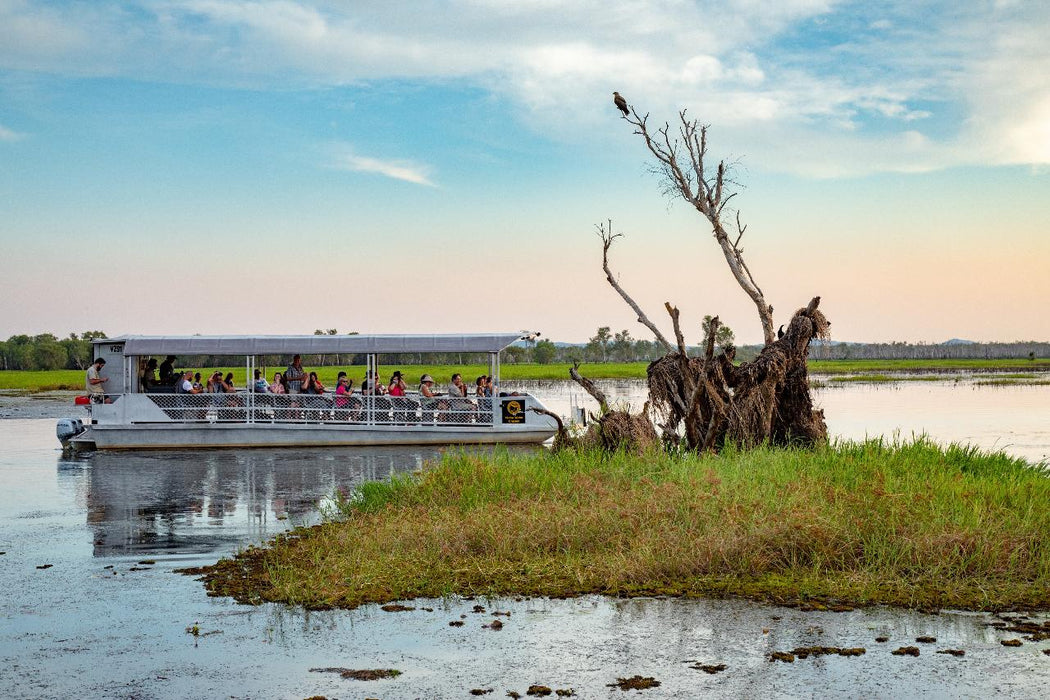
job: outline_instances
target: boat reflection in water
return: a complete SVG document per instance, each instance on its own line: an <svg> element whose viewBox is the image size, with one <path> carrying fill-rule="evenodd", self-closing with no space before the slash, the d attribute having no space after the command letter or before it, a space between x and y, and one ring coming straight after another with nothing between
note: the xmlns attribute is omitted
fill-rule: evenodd
<svg viewBox="0 0 1050 700"><path fill-rule="evenodd" d="M224 555L253 543L264 541L291 527L320 522L318 503L339 491L349 492L367 481L384 480L397 473L419 470L448 450L489 451L493 449L542 450L535 446L472 447L393 446L369 447L231 450L180 450L109 453L102 451L59 460L59 469L87 467L86 492L87 521L92 531L95 557L126 556Z"/></svg>

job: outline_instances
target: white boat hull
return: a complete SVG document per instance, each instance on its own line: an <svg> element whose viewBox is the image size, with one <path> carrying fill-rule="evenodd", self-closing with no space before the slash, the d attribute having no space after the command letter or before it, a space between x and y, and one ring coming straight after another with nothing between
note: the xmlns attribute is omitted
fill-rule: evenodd
<svg viewBox="0 0 1050 700"><path fill-rule="evenodd" d="M169 449L248 447L352 446L519 443L540 443L553 436L555 429L537 426L514 430L496 429L489 427L390 426L263 424L137 424L133 426L109 425L94 425L75 439L82 449L90 441L96 449Z"/></svg>

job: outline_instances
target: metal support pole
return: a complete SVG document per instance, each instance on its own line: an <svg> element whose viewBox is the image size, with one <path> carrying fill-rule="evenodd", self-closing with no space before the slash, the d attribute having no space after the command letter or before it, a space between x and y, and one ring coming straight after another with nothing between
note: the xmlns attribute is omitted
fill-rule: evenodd
<svg viewBox="0 0 1050 700"><path fill-rule="evenodd" d="M246 414L245 418L247 423L254 423L254 378L252 370L254 365L254 355L246 355L246 379L245 384L248 391L248 395L246 399Z"/></svg>

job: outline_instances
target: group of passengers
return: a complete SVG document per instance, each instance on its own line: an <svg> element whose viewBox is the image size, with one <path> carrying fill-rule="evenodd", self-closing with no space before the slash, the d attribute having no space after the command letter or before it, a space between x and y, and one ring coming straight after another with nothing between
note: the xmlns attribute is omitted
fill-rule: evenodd
<svg viewBox="0 0 1050 700"><path fill-rule="evenodd" d="M302 367L300 355L295 355L291 364L283 372L275 372L272 382L268 382L257 368L254 373L253 391L257 393L284 394L306 394L321 395L329 393L315 371L306 372ZM389 384L384 384L377 373L368 370L360 385L360 396L387 396L402 397L408 395L409 389L402 371L398 370L392 373ZM482 397L492 397L494 393L494 384L491 376L481 375L475 381L474 391L470 392L460 373L454 373L444 396L465 397L471 395ZM335 394L340 397L355 394L354 382L345 371L340 371L337 376ZM417 391L423 397L435 397L444 395L434 390L435 381L430 374L422 374Z"/></svg>
<svg viewBox="0 0 1050 700"><path fill-rule="evenodd" d="M176 382L175 393L184 394L199 394L203 393L214 394L226 393L233 394L237 392L233 373L227 373L224 377L221 371L216 371L208 377L206 384L201 382L202 377L201 373L188 370L181 374L181 378Z"/></svg>
<svg viewBox="0 0 1050 700"><path fill-rule="evenodd" d="M335 394L331 404L317 404L317 406L330 405L337 409L361 409L362 403L356 396L375 396L404 397L409 396L409 387L401 370L392 372L389 383L384 384L377 372L368 370L356 391L352 380L344 370L338 373L334 392L330 392L315 372L303 369L301 355L295 355L290 365L282 372L275 372L272 382L268 382L261 369L255 369L250 388L254 393L276 395L311 395L318 396ZM201 373L190 370L178 371L174 369L175 356L169 355L159 367L156 359L150 358L141 370L140 383L143 392L161 392L183 394L235 394L237 390L232 373L213 372L203 383ZM477 410L479 404L487 410L492 404L486 400L494 395L495 389L492 376L479 375L471 388L464 382L460 373L453 374L445 392L436 390L434 378L425 372L418 383L418 395L424 403L422 407L445 411ZM385 408L391 408L395 402L384 401ZM472 401L467 397L478 397L478 402ZM313 402L304 402L301 406L310 406Z"/></svg>

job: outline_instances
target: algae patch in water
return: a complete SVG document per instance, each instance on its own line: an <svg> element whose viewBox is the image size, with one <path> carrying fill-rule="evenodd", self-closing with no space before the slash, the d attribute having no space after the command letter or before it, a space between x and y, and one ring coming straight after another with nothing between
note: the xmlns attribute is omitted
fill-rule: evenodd
<svg viewBox="0 0 1050 700"><path fill-rule="evenodd" d="M326 667L324 668L311 668L309 672L330 673L336 673L345 679L368 681L390 678L394 678L401 675L401 671L394 669L368 669L360 670L338 667Z"/></svg>
<svg viewBox="0 0 1050 700"><path fill-rule="evenodd" d="M621 691L634 690L641 690L653 688L660 686L661 682L652 677L644 677L636 675L629 678L617 678L616 683L607 684L607 687L618 687Z"/></svg>

